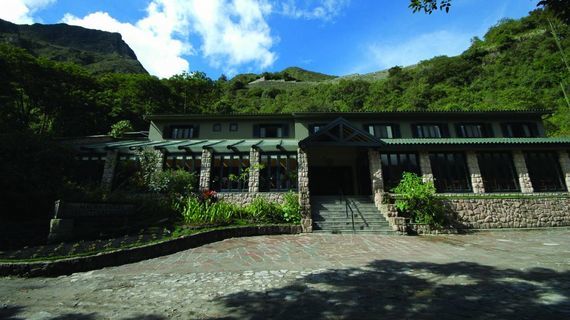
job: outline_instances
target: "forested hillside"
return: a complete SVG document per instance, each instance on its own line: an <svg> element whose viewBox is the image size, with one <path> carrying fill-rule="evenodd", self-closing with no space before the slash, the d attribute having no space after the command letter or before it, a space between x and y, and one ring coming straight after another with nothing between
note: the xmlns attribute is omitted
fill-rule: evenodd
<svg viewBox="0 0 570 320"><path fill-rule="evenodd" d="M550 27L542 12L538 10L523 19L501 21L481 39L473 39L472 44L462 55L454 57L436 57L411 67L394 67L386 71L361 76L355 75L337 78L296 68L289 68L278 73L246 74L229 79L224 76L214 80L199 72L178 75L165 80L144 74L126 74L110 73L94 75L80 66L35 57L24 50L5 44L0 47L0 114L3 132L26 129L55 136L74 136L109 132L111 124L124 119L131 120L137 129L144 130L148 126L143 119L143 115L155 113L280 112L309 111L360 111L430 109L460 110L525 109L552 109L556 113L547 120L550 135L570 135L570 110L564 99L561 83L567 88L570 81L570 72L565 66ZM570 30L566 24L552 20L566 57L570 57ZM281 81L266 81L261 85L248 83L263 76Z"/></svg>

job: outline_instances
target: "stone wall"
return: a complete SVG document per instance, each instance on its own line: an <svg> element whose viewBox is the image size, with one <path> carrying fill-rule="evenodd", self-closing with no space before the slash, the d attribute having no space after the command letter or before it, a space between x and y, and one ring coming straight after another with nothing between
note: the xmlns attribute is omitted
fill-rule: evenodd
<svg viewBox="0 0 570 320"><path fill-rule="evenodd" d="M258 192L254 193L248 192L218 192L218 199L222 199L227 202L243 206L250 204L254 199L258 197L262 197L272 202L276 202L280 204L284 204L284 197L287 192Z"/></svg>
<svg viewBox="0 0 570 320"><path fill-rule="evenodd" d="M199 179L199 190L203 191L210 189L210 181L212 162L212 152L208 149L203 149L201 157L201 169Z"/></svg>
<svg viewBox="0 0 570 320"><path fill-rule="evenodd" d="M456 228L471 229L516 228L551 227L566 226L570 226L570 213L568 209L570 206L570 198L566 197L543 197L538 196L526 198L509 198L503 199L497 198L447 199L443 201L451 211L457 224Z"/></svg>
<svg viewBox="0 0 570 320"><path fill-rule="evenodd" d="M302 218L302 226L303 232L312 232L312 219L310 203L309 180L309 175L308 158L307 153L303 150L299 148L298 151L298 179L299 197L299 201Z"/></svg>

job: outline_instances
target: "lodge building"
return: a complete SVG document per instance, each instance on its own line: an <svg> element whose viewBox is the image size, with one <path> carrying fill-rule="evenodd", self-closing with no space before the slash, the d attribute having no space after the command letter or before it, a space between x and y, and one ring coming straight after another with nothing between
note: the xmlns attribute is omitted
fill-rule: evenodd
<svg viewBox="0 0 570 320"><path fill-rule="evenodd" d="M402 221L384 199L398 183L404 171L413 172L434 183L438 193L450 196L449 204L457 213L457 219L467 228L530 227L570 225L568 190L570 186L570 138L547 138L542 119L549 114L545 111L399 111L395 112L258 114L204 115L153 115L146 117L150 122L148 137L141 139L125 139L81 144L79 157L90 169L86 171L109 189L117 187L125 179L121 169L143 149L152 149L163 157L164 169L180 168L195 172L199 177L199 190L214 190L229 201L247 202L257 195L279 200L282 194L291 190L298 192L303 216L303 227L306 232L327 228L318 222L319 210L325 208L322 200L337 197L371 200L379 217L384 217L394 230ZM230 179L230 175L239 175L247 171L248 178L240 180Z"/></svg>

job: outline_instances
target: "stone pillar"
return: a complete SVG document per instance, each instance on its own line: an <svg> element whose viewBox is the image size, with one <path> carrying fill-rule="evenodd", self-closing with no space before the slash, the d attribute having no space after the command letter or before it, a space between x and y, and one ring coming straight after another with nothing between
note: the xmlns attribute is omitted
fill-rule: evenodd
<svg viewBox="0 0 570 320"><path fill-rule="evenodd" d="M201 159L201 168L199 180L199 190L203 191L210 189L210 179L212 163L212 153L210 149L203 149Z"/></svg>
<svg viewBox="0 0 570 320"><path fill-rule="evenodd" d="M570 192L570 157L567 151L559 151L559 161L564 179L566 184L567 191Z"/></svg>
<svg viewBox="0 0 570 320"><path fill-rule="evenodd" d="M434 181L434 177L432 172L431 163L429 156L429 153L425 152L420 152L419 155L419 163L423 181L426 182L430 181L432 182Z"/></svg>
<svg viewBox="0 0 570 320"><path fill-rule="evenodd" d="M312 219L310 203L310 196L309 192L308 159L306 152L300 148L298 150L297 162L298 160L298 182L299 198L299 202L302 218L301 224L303 232L312 232Z"/></svg>
<svg viewBox="0 0 570 320"><path fill-rule="evenodd" d="M483 181L478 162L476 153L471 151L466 153L467 160L467 164L470 175L472 188L473 193L485 193Z"/></svg>
<svg viewBox="0 0 570 320"><path fill-rule="evenodd" d="M379 208L382 203L382 198L384 191L384 186L382 172L382 167L379 153L377 150L369 149L368 152L369 163L370 175L372 183L372 189L374 200L375 205Z"/></svg>
<svg viewBox="0 0 570 320"><path fill-rule="evenodd" d="M514 166L518 176L520 188L522 193L530 193L534 192L526 164L522 151L514 151L513 154L513 158Z"/></svg>
<svg viewBox="0 0 570 320"><path fill-rule="evenodd" d="M250 159L250 168L249 175L248 190L250 193L254 193L259 192L260 169L259 165L260 161L260 151L256 148L251 148L249 157Z"/></svg>
<svg viewBox="0 0 570 320"><path fill-rule="evenodd" d="M106 155L104 167L102 176L101 181L101 188L106 191L110 191L112 188L113 180L118 159L118 150L109 150Z"/></svg>

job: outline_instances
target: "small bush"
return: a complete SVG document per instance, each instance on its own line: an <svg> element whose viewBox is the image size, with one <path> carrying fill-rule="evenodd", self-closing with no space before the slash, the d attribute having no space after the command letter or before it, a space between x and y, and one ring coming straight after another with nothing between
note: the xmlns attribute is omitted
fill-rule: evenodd
<svg viewBox="0 0 570 320"><path fill-rule="evenodd" d="M195 188L197 181L195 174L181 169L169 170L159 171L154 174L150 180L148 187L150 191L161 193L166 193L180 195L189 195Z"/></svg>
<svg viewBox="0 0 570 320"><path fill-rule="evenodd" d="M245 211L248 215L248 218L255 222L281 222L283 216L282 212L282 208L276 203L269 201L263 197L256 197L252 202L252 203L245 207Z"/></svg>
<svg viewBox="0 0 570 320"><path fill-rule="evenodd" d="M284 202L281 208L282 213L284 221L288 223L301 223L301 216L299 203L299 199L297 194L293 192L288 192L284 197Z"/></svg>
<svg viewBox="0 0 570 320"><path fill-rule="evenodd" d="M423 223L435 226L443 226L445 218L445 211L444 207L441 203L435 196L436 191L433 182L423 182L422 178L413 173L408 172L404 172L402 179L397 187L391 190L399 195L394 204L398 210L403 213L408 214L414 223Z"/></svg>
<svg viewBox="0 0 570 320"><path fill-rule="evenodd" d="M114 138L121 138L126 132L133 131L133 127L130 121L128 120L121 120L111 126L111 131L110 129L109 135L113 137Z"/></svg>
<svg viewBox="0 0 570 320"><path fill-rule="evenodd" d="M230 224L242 216L241 211L236 205L230 204L223 201L214 202L208 201L202 201L197 197L192 196L187 197L183 205L182 215L184 222L194 224Z"/></svg>

